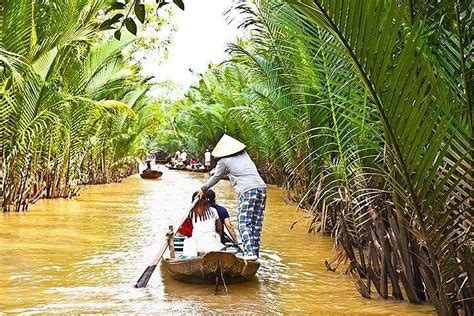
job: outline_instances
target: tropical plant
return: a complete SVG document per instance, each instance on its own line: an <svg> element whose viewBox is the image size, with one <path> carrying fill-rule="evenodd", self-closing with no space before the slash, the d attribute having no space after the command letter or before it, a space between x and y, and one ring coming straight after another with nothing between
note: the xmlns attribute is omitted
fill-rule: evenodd
<svg viewBox="0 0 474 316"><path fill-rule="evenodd" d="M114 30L114 37L118 40L120 40L122 35L122 29L125 27L127 31L134 35L137 35L138 29L137 23L134 17L141 23L146 23L147 17L150 16L150 12L147 13L147 9L143 0L127 0L123 1L111 0L108 5L107 12L112 12L113 14L103 21L100 27L103 30ZM154 8L156 15L164 9L161 9L171 3L164 0L156 0L156 9ZM186 9L183 0L172 0L173 3L182 10Z"/></svg>
<svg viewBox="0 0 474 316"><path fill-rule="evenodd" d="M2 210L25 210L29 204L42 197L70 197L77 193L79 184L91 184L118 181L137 169L136 149L146 131L153 122L145 119L150 111L145 95L150 87L149 80L141 77L137 68L124 58L122 52L134 39L131 35L123 36L121 41L107 38L107 34L97 32L104 15L100 13L106 2L102 1L69 0L65 1L10 1L3 5L0 15L2 31L0 41L0 75L1 85L0 139L2 162Z"/></svg>
<svg viewBox="0 0 474 316"><path fill-rule="evenodd" d="M346 258L350 260L349 270L357 279L357 287L363 296L370 297L372 284L380 296L388 298L388 287L392 286L392 296L402 300L405 294L410 302L431 301L440 314L456 314L460 307L467 314L472 313L473 284L472 257L472 237L469 198L472 187L470 145L472 138L472 77L468 29L472 23L468 4L456 1L445 1L429 5L416 1L285 1L268 0L251 3L241 2L233 9L245 16L242 25L251 31L250 39L229 47L230 60L209 70L202 78L171 111L174 118L169 127L181 146L186 144L198 151L213 144L225 132L235 136L246 143L266 179L285 185L293 198L313 214L311 230L333 234L338 249L342 250L327 267L332 270Z"/></svg>
<svg viewBox="0 0 474 316"><path fill-rule="evenodd" d="M395 272L397 266L401 268L400 278L411 301L418 302L414 285L411 261L416 258L430 299L442 315L455 313L456 292L463 293L463 288L459 285L468 282L467 269L453 269L457 260L468 263L470 259L469 230L467 224L469 206L470 178L469 173L471 162L469 151L470 132L465 120L469 105L462 101L468 99L469 92L453 88L455 73L449 73L449 79L438 79L436 73L448 72L447 65L435 61L447 59L461 69L462 60L454 57L464 56L464 50L456 56L447 56L443 46L451 44L450 50L459 50L457 41L438 43L433 43L433 38L425 34L430 30L422 16L416 21L406 18L406 11L414 12L417 8L409 4L399 4L394 1L385 3L373 1L364 2L367 7L359 8L361 3L353 1L327 2L323 1L307 2L302 1L295 4L308 22L318 24L332 34L342 46L356 73L364 85L378 111L383 128L386 153L385 162L391 203L386 208L389 233L399 237L399 246L395 239L382 250L397 249L395 261L388 257L384 260L389 269L392 264L392 282L397 281ZM434 55L426 48L431 44L438 44L442 52ZM459 3L451 2L452 10L460 11ZM467 293L457 297L463 300L473 298ZM341 14L344 10L342 6L347 6L347 14ZM382 225L379 233L385 235L385 231ZM368 205L368 215L374 206ZM385 217L382 213L374 216ZM367 11L377 13L371 15ZM463 303L467 311L468 305Z"/></svg>

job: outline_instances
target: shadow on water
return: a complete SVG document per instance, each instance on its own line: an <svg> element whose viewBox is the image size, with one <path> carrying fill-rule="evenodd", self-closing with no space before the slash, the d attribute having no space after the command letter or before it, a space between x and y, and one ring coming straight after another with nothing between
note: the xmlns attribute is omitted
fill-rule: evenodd
<svg viewBox="0 0 474 316"><path fill-rule="evenodd" d="M153 257L167 230L168 225L176 220L177 213L188 206L193 193L205 179L205 175L166 170L161 180L143 180L136 176L126 179L122 183L84 188L81 196L70 200L41 200L25 214L5 214L0 217L0 312L17 312L46 313L50 312L115 313L121 312L146 313L156 312L171 313L229 312L236 313L292 313L402 314L435 314L431 306L415 306L402 302L362 299L357 292L350 277L326 271L323 260L331 257L332 239L320 236L308 235L303 223L290 231L290 224L300 217L293 206L285 205L280 197L283 191L274 187L269 187L269 200L265 217L262 243L261 266L256 279L251 282L230 285L228 295L214 295L214 286L189 284L173 280L159 266L146 289L136 289L132 286ZM228 181L221 181L216 187L218 202L228 208L234 223L236 218L236 202L235 195Z"/></svg>

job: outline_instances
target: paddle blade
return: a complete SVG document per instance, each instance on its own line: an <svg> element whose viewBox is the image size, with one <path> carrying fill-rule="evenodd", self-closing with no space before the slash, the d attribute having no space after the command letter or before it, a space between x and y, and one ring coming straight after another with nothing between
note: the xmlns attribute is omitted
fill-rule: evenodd
<svg viewBox="0 0 474 316"><path fill-rule="evenodd" d="M146 286L154 271L156 267L156 265L150 265L152 266L148 266L139 279L135 285L135 288L142 288L146 287Z"/></svg>

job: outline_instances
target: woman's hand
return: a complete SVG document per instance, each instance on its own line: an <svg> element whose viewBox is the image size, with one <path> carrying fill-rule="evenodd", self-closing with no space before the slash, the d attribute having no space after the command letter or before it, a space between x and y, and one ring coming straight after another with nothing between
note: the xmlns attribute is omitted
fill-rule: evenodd
<svg viewBox="0 0 474 316"><path fill-rule="evenodd" d="M201 188L198 192L197 196L199 199L203 199L205 196L205 191L202 189Z"/></svg>

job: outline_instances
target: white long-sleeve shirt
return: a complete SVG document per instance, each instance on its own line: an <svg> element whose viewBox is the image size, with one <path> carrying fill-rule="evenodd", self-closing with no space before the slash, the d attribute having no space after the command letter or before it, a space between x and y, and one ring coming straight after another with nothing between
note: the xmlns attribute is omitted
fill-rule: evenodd
<svg viewBox="0 0 474 316"><path fill-rule="evenodd" d="M211 160L211 153L209 152L205 152L204 157L205 155L205 162L210 162Z"/></svg>
<svg viewBox="0 0 474 316"><path fill-rule="evenodd" d="M245 150L240 153L232 156L221 158L218 162L216 166L215 172L202 187L204 191L215 185L220 179L226 175L228 175L234 189L239 195L249 190L257 188L266 188L266 184L260 176L255 165Z"/></svg>

